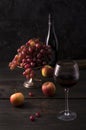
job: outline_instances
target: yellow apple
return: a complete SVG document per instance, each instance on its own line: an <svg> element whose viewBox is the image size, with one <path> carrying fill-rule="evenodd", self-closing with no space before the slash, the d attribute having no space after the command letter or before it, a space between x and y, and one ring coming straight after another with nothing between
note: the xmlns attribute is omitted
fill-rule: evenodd
<svg viewBox="0 0 86 130"><path fill-rule="evenodd" d="M43 77L49 77L53 76L53 70L54 70L52 66L48 65L46 65L42 67L41 72Z"/></svg>
<svg viewBox="0 0 86 130"><path fill-rule="evenodd" d="M45 82L42 84L42 91L45 96L53 96L54 95L56 91L56 87L54 83L49 81Z"/></svg>
<svg viewBox="0 0 86 130"><path fill-rule="evenodd" d="M24 104L24 96L21 92L17 92L13 94L10 96L10 101L13 106L20 106Z"/></svg>

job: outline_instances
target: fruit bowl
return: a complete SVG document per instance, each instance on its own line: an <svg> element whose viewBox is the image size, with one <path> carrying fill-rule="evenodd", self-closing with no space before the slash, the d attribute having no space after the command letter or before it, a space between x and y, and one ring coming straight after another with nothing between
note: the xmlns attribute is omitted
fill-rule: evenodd
<svg viewBox="0 0 86 130"><path fill-rule="evenodd" d="M33 68L33 70L32 70L32 74L31 74L32 76L28 78L28 75L22 86L23 85L25 88L36 88L39 87L38 84L40 85L40 84L42 80L41 80L40 71L42 67L41 65L40 67L35 67L35 68ZM23 76L25 72L25 75L26 75L26 72L29 74L30 73L30 68L27 69L26 71L23 72ZM23 69L21 66L17 66L19 69ZM28 71L28 72L27 71ZM39 82L39 83L38 83Z"/></svg>
<svg viewBox="0 0 86 130"><path fill-rule="evenodd" d="M41 81L39 77L39 79L35 78L35 71L39 69L43 66L49 64L50 60L51 62L52 54L52 49L50 45L45 46L47 45L43 43L38 39L36 38L32 38L34 39L30 39L27 43L26 41L26 44L21 45L17 50L17 54L15 55L13 59L9 64L10 70L14 70L16 67L20 68L24 70L23 72L23 76L26 76L24 77L28 80L24 82L24 87L29 88L32 86L34 86L34 82L37 81L41 82L39 81Z"/></svg>

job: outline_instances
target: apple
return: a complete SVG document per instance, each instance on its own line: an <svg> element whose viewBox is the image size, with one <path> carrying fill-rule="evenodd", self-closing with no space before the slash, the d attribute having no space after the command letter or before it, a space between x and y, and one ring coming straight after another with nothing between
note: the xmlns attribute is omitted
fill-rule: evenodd
<svg viewBox="0 0 86 130"><path fill-rule="evenodd" d="M45 77L49 77L53 76L53 70L54 70L52 66L48 65L44 65L41 70L42 76Z"/></svg>
<svg viewBox="0 0 86 130"><path fill-rule="evenodd" d="M24 96L21 92L17 92L13 94L10 96L10 101L13 106L20 106L24 104Z"/></svg>
<svg viewBox="0 0 86 130"><path fill-rule="evenodd" d="M54 95L56 91L56 87L54 83L49 81L45 82L42 84L42 91L45 96L53 96Z"/></svg>

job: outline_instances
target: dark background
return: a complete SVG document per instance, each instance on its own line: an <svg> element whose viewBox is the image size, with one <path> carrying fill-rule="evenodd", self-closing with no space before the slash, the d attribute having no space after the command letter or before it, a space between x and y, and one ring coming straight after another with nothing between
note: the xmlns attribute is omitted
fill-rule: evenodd
<svg viewBox="0 0 86 130"><path fill-rule="evenodd" d="M53 12L55 24L55 28L59 43L60 47L60 52L63 53L63 58L70 57L76 59L85 59L86 57L86 32L85 34L86 28L86 16L85 18L86 11L85 6L86 8L86 4L85 0L0 0L0 61L10 61L16 53L17 48L21 45L26 43L29 39L35 37L40 37L41 41L45 41L47 34L48 24L47 26L49 12Z"/></svg>

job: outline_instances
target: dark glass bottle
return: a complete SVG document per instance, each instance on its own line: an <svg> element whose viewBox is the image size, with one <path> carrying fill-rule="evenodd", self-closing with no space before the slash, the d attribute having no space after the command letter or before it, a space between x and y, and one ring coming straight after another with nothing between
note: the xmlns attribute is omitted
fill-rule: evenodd
<svg viewBox="0 0 86 130"><path fill-rule="evenodd" d="M50 45L52 49L52 56L51 60L49 64L52 66L56 66L55 65L58 60L58 41L55 31L54 24L54 20L52 16L50 15L52 14L49 14L48 21L48 32L46 41L46 45Z"/></svg>

